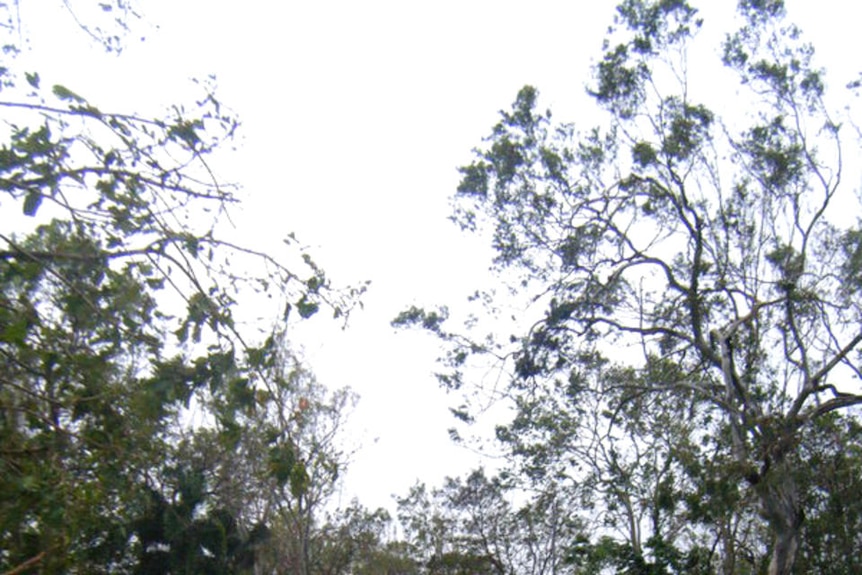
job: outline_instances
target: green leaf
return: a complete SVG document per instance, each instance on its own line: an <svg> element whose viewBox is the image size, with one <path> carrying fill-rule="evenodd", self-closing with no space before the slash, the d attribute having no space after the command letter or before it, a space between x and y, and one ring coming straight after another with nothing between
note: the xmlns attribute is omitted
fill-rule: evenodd
<svg viewBox="0 0 862 575"><path fill-rule="evenodd" d="M62 100L67 101L71 101L84 104L85 100L67 88L63 86L58 84L53 86L52 90L55 96Z"/></svg>
<svg viewBox="0 0 862 575"><path fill-rule="evenodd" d="M5 326L0 334L0 342L13 344L21 346L25 343L28 329L28 322L26 318L21 318L16 321Z"/></svg>
<svg viewBox="0 0 862 575"><path fill-rule="evenodd" d="M309 318L315 314L319 309L319 305L315 302L309 301L304 295L296 305L299 313L302 318L305 319Z"/></svg>
<svg viewBox="0 0 862 575"><path fill-rule="evenodd" d="M23 213L28 216L34 216L36 212L41 204L43 197L41 193L37 190L29 191L24 200Z"/></svg>
<svg viewBox="0 0 862 575"><path fill-rule="evenodd" d="M288 445L276 445L269 449L269 472L279 485L283 485L291 479L296 461L295 455L293 449Z"/></svg>
<svg viewBox="0 0 862 575"><path fill-rule="evenodd" d="M34 89L39 89L40 78L38 73L25 73L26 80Z"/></svg>
<svg viewBox="0 0 862 575"><path fill-rule="evenodd" d="M100 110L94 106L88 104L78 106L70 106L71 110L82 113L82 114L91 116L95 118L101 118L102 114Z"/></svg>
<svg viewBox="0 0 862 575"><path fill-rule="evenodd" d="M249 384L249 380L246 378L234 378L229 384L229 388L231 396L236 405L241 408L252 408L255 404L255 391Z"/></svg>
<svg viewBox="0 0 862 575"><path fill-rule="evenodd" d="M304 464L301 462L296 462L293 466L290 475L290 487L292 495L297 498L307 491L310 483L310 478Z"/></svg>
<svg viewBox="0 0 862 575"><path fill-rule="evenodd" d="M202 129L204 125L199 121L193 121L179 120L177 123L169 128L168 133L172 140L180 140L193 149L201 140L197 133L196 129Z"/></svg>
<svg viewBox="0 0 862 575"><path fill-rule="evenodd" d="M242 427L238 424L229 416L220 416L217 418L220 425L219 441L226 447L231 449L235 449L237 445L242 438L243 431Z"/></svg>

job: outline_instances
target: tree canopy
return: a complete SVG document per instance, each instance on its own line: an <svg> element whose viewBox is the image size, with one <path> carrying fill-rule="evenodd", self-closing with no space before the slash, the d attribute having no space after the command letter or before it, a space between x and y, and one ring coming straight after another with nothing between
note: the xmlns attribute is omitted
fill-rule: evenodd
<svg viewBox="0 0 862 575"><path fill-rule="evenodd" d="M787 21L783 2L739 1L736 30L726 35L717 64L690 60L703 22L697 8L684 1L621 1L588 90L604 119L587 131L556 121L539 107L537 89L525 86L462 174L454 218L466 229L490 235L500 278L543 310L523 335L493 334L486 340L447 328L446 313L412 309L398 317L396 324L421 324L450 342L449 371L440 376L449 387L464 386L469 356L483 353L501 358L512 372L507 394L513 396L518 415L497 434L539 479L575 482L595 497L610 525L621 529L634 554L660 564L663 545L673 544L695 552L703 530L692 521L706 513L715 530L711 556L726 574L760 570L760 551L745 533L765 528L770 535L769 573L790 574L801 549L806 516L814 515L801 482L808 468L804 458L822 427L862 402L858 363L860 350L859 222L845 216L859 210L858 191L845 163L846 149L858 145L858 126L828 98L826 77L799 28ZM734 108L707 101L708 89L689 81L690 71L704 65L723 68L737 78ZM495 304L493 293L474 299ZM739 512L755 503L756 515Z"/></svg>
<svg viewBox="0 0 862 575"><path fill-rule="evenodd" d="M15 40L27 32L10 16L9 43L3 54L1 109L4 109L4 143L0 145L0 184L5 222L10 224L0 233L0 572L247 572L269 516L237 512L235 502L215 499L214 462L195 464L183 456L184 437L197 434L227 448L246 433L262 434L273 464L261 473L283 484L289 480L292 497L306 497L311 480L306 476L333 452L294 440L297 422L279 415L278 433L254 427L255 415L272 419L283 406L288 387L302 380L298 375L287 384L282 371L289 362L279 335L292 310L304 319L327 307L335 317L345 315L359 291L334 291L324 273L291 237L285 250L265 254L223 239L235 187L221 183L208 158L231 139L238 124L205 82L193 105L176 105L157 118L103 109L64 85L43 86L38 70L18 70ZM235 309L242 294L266 294L278 307L266 323L274 328L250 332L235 321ZM79 21L85 31L116 52L121 35L104 38L107 29ZM125 2L103 5L103 13L117 8L123 24L131 9ZM308 418L324 409L322 399L307 397ZM289 388L295 401L304 393L299 386Z"/></svg>
<svg viewBox="0 0 862 575"><path fill-rule="evenodd" d="M862 136L840 87L830 85L813 49L780 0L739 0L731 30L706 62L703 14L686 0L621 0L587 89L595 106L587 129L559 121L541 107L538 88L525 86L460 173L452 220L493 245L496 285L469 298L473 313L457 328L447 309L408 308L392 323L431 331L445 344L441 385L466 397L453 414L465 425L479 418L470 398L503 401L510 417L496 423L494 440L506 454L498 470L480 468L433 486L421 480L396 499L396 513L335 500L353 454L342 433L356 395L320 384L295 347L288 326L322 312L344 319L365 288L338 289L293 236L265 252L228 239L238 188L221 180L216 153L234 138L240 125L208 79L197 83L198 98L155 115L108 109L70 86L46 81L17 58L28 46L16 3L0 3L5 46L0 54L0 198L6 226L0 232L0 573L224 573L461 575L855 573L862 569L862 461L859 407L862 401L862 227L859 220L858 166L847 158ZM142 14L127 0L69 2L64 13L93 41L116 54ZM244 315L263 301L269 316L250 327ZM497 369L492 391L476 369ZM722 85L702 84L706 68ZM502 319L504 309L516 309L511 324Z"/></svg>

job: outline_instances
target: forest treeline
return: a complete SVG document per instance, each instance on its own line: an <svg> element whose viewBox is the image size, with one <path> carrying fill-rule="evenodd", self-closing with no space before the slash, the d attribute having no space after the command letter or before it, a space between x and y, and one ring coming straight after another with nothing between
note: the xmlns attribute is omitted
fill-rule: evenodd
<svg viewBox="0 0 862 575"><path fill-rule="evenodd" d="M395 512L333 503L351 457L341 435L356 394L322 386L296 353L287 325L328 315L343 322L360 302L366 286L338 288L293 237L268 253L223 236L237 191L219 180L214 153L232 140L239 124L207 82L199 83L200 98L154 117L103 108L69 86L44 84L37 70L22 69L18 55L28 48L19 3L0 3L5 41L0 69L0 107L4 115L0 165L4 229L0 238L0 573L500 575L591 574L850 574L862 572L862 389L862 234L856 154L862 135L851 103L862 82L834 86L781 0L742 0L712 63L689 62L705 21L687 0L621 0L588 84L596 123L585 128L558 121L541 109L538 89L525 85L462 170L452 220L492 243L498 285L470 296L465 323L442 302L406 308L392 323L398 329L420 328L444 346L439 383L464 403L453 412L461 426L477 421L492 392L513 416L496 426L495 444L506 457L493 473L480 469L431 487L421 481L396 499ZM117 53L141 14L127 0L109 0L82 12L64 8L93 41ZM249 296L274 303L267 329L249 330L242 302ZM734 85L698 86L688 72L706 64ZM530 324L501 322L500 309L523 305ZM488 370L502 388L482 388ZM734 95L735 101L715 100L713 91Z"/></svg>

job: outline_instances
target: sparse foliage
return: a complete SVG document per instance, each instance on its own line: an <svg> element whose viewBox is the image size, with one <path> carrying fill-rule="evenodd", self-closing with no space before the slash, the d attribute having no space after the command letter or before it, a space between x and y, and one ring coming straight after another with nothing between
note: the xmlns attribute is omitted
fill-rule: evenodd
<svg viewBox="0 0 862 575"><path fill-rule="evenodd" d="M739 2L738 30L727 35L720 63L689 62L702 22L696 9L683 1L621 1L590 90L606 121L587 132L556 122L538 107L538 90L525 86L462 175L455 218L464 228L491 232L500 275L545 312L512 347L501 337L475 344L419 309L401 315L399 324L422 324L451 343L450 372L443 375L444 383L463 385L464 356L477 353L509 358L513 376L508 391L516 399L517 422L507 429L517 455L538 460L542 449L558 448L538 465L576 481L595 475L595 492L608 496L616 485L626 513L612 524L634 535L625 525L639 504L646 515L661 511L670 523L653 521L652 536L661 536L684 516L665 512L684 509L685 490L693 489L687 514L699 512L717 492L704 491L711 481L734 485L720 500L737 505L728 516L711 515L725 545L715 566L727 574L759 569L762 558L746 542L758 522L770 533L769 574L790 574L802 543L809 491L800 484L800 454L807 452L819 420L862 403L858 360L862 345L857 267L859 224L843 216L858 210L857 188L845 178L844 150L857 144L856 135L827 102L825 78L799 28L786 22L783 2ZM738 77L737 103L733 109L707 101L705 89L689 82L689 70L706 64L724 68ZM633 554L659 561L661 552L628 535ZM670 478L668 501L641 498L638 489L661 490L664 477ZM525 446L522 441L534 431L546 440ZM632 483L639 472L653 479L641 486ZM759 517L750 515L750 501L756 502Z"/></svg>

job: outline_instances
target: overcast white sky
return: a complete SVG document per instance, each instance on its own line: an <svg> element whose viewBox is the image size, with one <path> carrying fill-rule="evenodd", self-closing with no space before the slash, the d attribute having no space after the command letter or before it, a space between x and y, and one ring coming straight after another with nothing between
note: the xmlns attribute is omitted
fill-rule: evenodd
<svg viewBox="0 0 862 575"><path fill-rule="evenodd" d="M475 239L463 237L446 219L458 176L455 168L470 161L470 154L525 83L536 85L556 117L590 125L589 102L583 91L616 3L609 1L347 1L287 1L151 0L142 3L147 24L137 26L121 58L105 57L69 25L61 1L21 2L24 23L48 15L49 24L33 30L33 44L44 84L62 83L103 108L128 110L155 109L188 97L189 77L217 74L221 100L236 111L243 123L239 150L222 158L221 175L243 185L247 203L235 221L249 241L267 245L294 230L336 282L343 284L372 280L363 312L356 314L345 332L332 325L302 329L298 342L321 381L332 387L350 385L362 398L352 420L351 433L363 445L347 476L345 497L356 495L368 507L391 506L391 494L403 494L417 478L435 484L445 475L459 474L479 462L471 453L451 445L446 431L453 421L446 408L451 402L433 380L436 343L419 334L394 332L388 322L409 304L459 303L485 279L489 251ZM860 20L845 1L791 2L791 11L817 41L822 60L841 74L836 85L850 81L859 51L856 33L849 27Z"/></svg>

